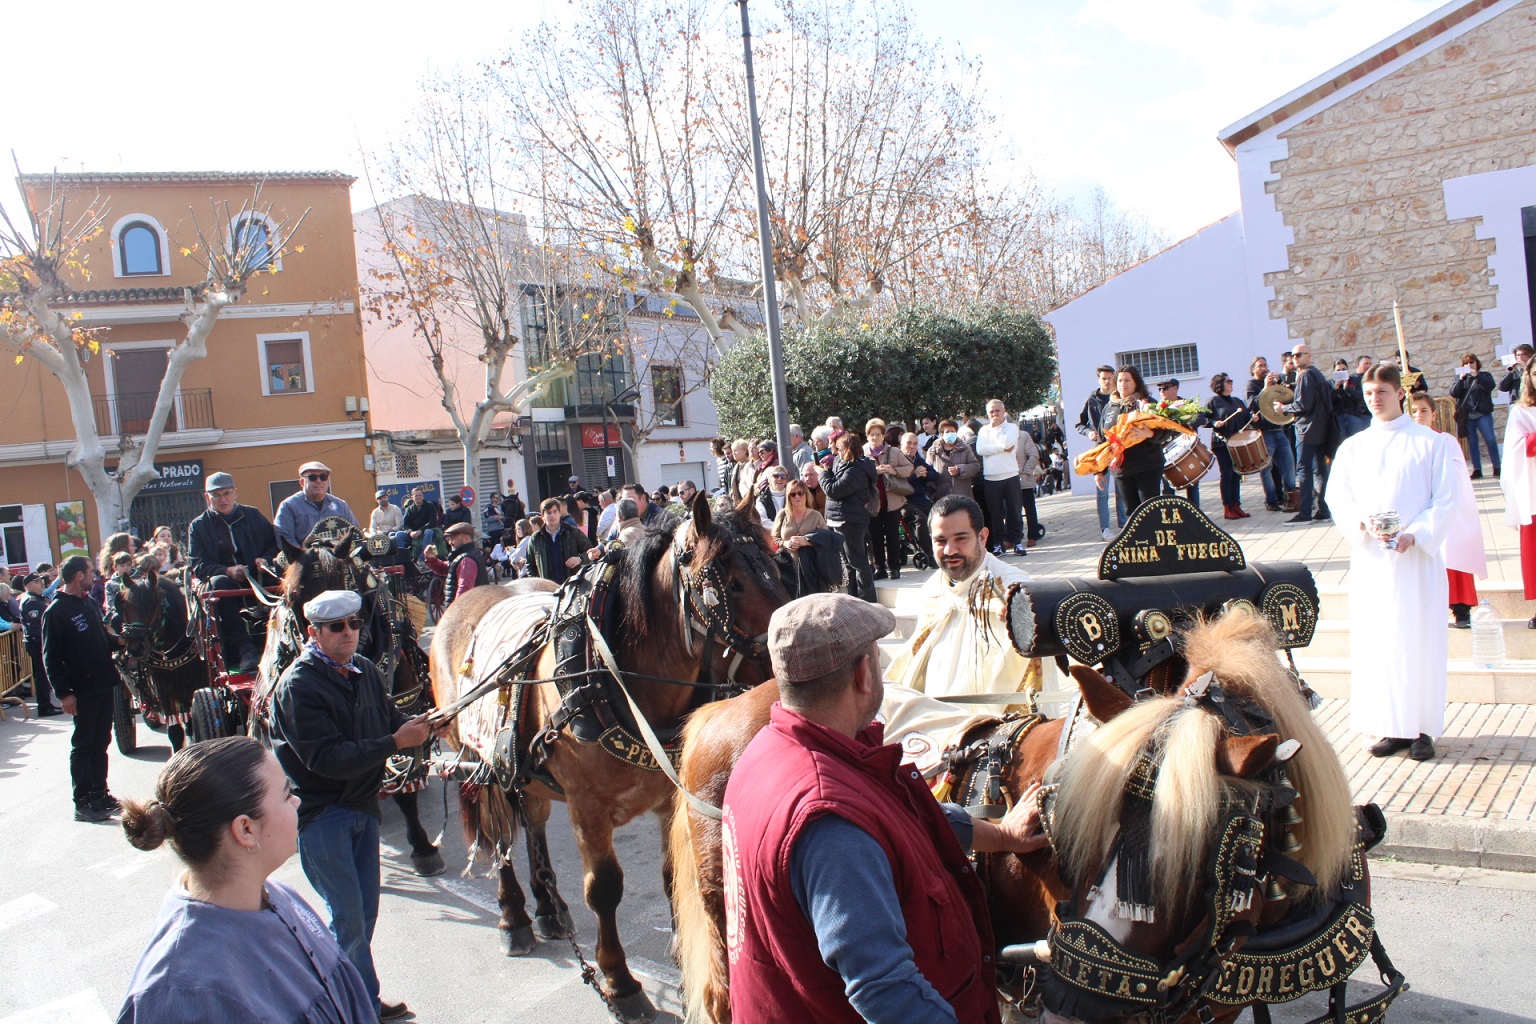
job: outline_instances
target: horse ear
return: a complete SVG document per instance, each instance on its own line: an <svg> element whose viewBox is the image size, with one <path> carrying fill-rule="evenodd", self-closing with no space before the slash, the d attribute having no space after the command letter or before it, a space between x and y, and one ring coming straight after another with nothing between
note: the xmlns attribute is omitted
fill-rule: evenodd
<svg viewBox="0 0 1536 1024"><path fill-rule="evenodd" d="M691 507L691 517L689 527L691 539L696 539L708 532L712 524L712 515L708 496L703 490L699 490L696 494Z"/></svg>
<svg viewBox="0 0 1536 1024"><path fill-rule="evenodd" d="M1249 778L1272 764L1279 739L1277 735L1269 734L1260 736L1227 736L1219 746L1217 756L1218 766L1223 773L1242 778Z"/></svg>
<svg viewBox="0 0 1536 1024"><path fill-rule="evenodd" d="M1130 707L1133 702L1129 695L1090 666L1072 665L1068 671L1078 684L1089 712L1100 723L1108 722Z"/></svg>

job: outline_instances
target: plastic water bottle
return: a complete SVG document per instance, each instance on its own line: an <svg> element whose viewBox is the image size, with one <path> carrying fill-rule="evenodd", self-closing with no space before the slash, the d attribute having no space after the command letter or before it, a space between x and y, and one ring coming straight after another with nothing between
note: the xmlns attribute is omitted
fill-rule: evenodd
<svg viewBox="0 0 1536 1024"><path fill-rule="evenodd" d="M1507 659L1502 624L1489 601L1485 599L1471 612L1472 660L1477 668L1493 669L1502 667Z"/></svg>

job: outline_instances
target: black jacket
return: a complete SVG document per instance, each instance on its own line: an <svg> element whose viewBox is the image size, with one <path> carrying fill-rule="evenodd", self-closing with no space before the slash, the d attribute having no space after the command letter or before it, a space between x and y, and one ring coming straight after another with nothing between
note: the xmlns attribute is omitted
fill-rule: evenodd
<svg viewBox="0 0 1536 1024"><path fill-rule="evenodd" d="M436 502L426 499L420 505L412 504L404 510L403 526L406 531L411 532L438 527L443 512Z"/></svg>
<svg viewBox="0 0 1536 1024"><path fill-rule="evenodd" d="M583 558L590 542L580 529L566 522L558 532L558 544L550 535L547 529L542 528L534 535L529 547L533 567L533 574L558 584L563 583L574 570L564 564L572 556Z"/></svg>
<svg viewBox="0 0 1536 1024"><path fill-rule="evenodd" d="M1351 374L1346 381L1334 383L1333 393L1334 413L1370 417L1370 412L1365 402L1359 375Z"/></svg>
<svg viewBox="0 0 1536 1024"><path fill-rule="evenodd" d="M449 509L444 512L441 518L441 524L444 531L454 525L461 523L473 526L473 515L468 507L461 505L456 509Z"/></svg>
<svg viewBox="0 0 1536 1024"><path fill-rule="evenodd" d="M1299 442L1307 444L1322 445L1327 443L1331 426L1332 410L1332 389L1327 379L1316 366L1312 365L1298 375L1295 387L1296 396L1294 401L1284 408L1298 415L1295 424Z"/></svg>
<svg viewBox="0 0 1536 1024"><path fill-rule="evenodd" d="M347 673L345 679L307 648L282 675L272 692L271 721L272 749L300 801L299 816L301 829L328 807L337 806L379 816L378 793L387 759L397 751L391 734L407 720L388 697L387 687L375 664L359 655L355 660L362 673Z"/></svg>
<svg viewBox="0 0 1536 1024"><path fill-rule="evenodd" d="M1457 400L1459 408L1470 418L1491 414L1493 410L1492 394L1496 386L1492 374L1487 371L1479 371L1458 378L1451 390L1451 397Z"/></svg>
<svg viewBox="0 0 1536 1024"><path fill-rule="evenodd" d="M1111 396L1096 389L1089 396L1082 409L1077 426L1078 432L1090 437L1095 434L1103 435L1102 413Z"/></svg>
<svg viewBox="0 0 1536 1024"><path fill-rule="evenodd" d="M189 524L188 561L194 578L205 582L224 573L228 566L239 564L245 567L252 579L256 578L256 558L272 560L278 554L278 543L274 527L259 510L251 506L237 504L228 517L222 516L210 507Z"/></svg>
<svg viewBox="0 0 1536 1024"><path fill-rule="evenodd" d="M42 644L43 616L49 601L40 594L23 593L19 605L21 613L21 622L24 632L24 643L28 648L39 649Z"/></svg>
<svg viewBox="0 0 1536 1024"><path fill-rule="evenodd" d="M109 691L121 681L112 659L113 645L104 625L100 606L88 597L75 597L60 589L43 614L42 654L47 675L57 698Z"/></svg>
<svg viewBox="0 0 1536 1024"><path fill-rule="evenodd" d="M1211 411L1209 419L1213 432L1213 440L1223 442L1234 434L1251 426L1252 415L1241 415L1247 408L1246 404L1234 396L1212 396L1209 403ZM1226 420L1236 414L1224 428L1215 426L1219 421Z"/></svg>
<svg viewBox="0 0 1536 1024"><path fill-rule="evenodd" d="M852 525L867 524L871 521L867 504L877 495L878 475L874 461L860 454L855 460L849 462L836 455L823 473L822 488L828 498L825 518L829 521Z"/></svg>
<svg viewBox="0 0 1536 1024"><path fill-rule="evenodd" d="M1499 383L1498 390L1510 395L1512 399L1518 398L1521 385L1521 378L1525 368L1517 363L1514 367L1509 369Z"/></svg>

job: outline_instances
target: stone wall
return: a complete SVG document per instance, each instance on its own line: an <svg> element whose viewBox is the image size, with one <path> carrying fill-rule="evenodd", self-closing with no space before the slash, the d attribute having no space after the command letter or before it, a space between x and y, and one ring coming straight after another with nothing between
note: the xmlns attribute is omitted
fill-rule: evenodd
<svg viewBox="0 0 1536 1024"><path fill-rule="evenodd" d="M1442 184L1447 178L1536 164L1536 0L1528 0L1285 132L1290 154L1273 168L1280 176L1266 186L1295 239L1288 249L1290 268L1264 278L1276 290L1269 315L1287 320L1290 335L1311 345L1318 363L1328 370L1334 357L1372 354L1379 359L1397 351L1391 309L1394 297L1399 298L1411 361L1427 373L1433 393L1445 394L1463 353L1476 352L1490 369L1500 332L1482 327L1481 311L1494 306L1497 286L1526 288L1524 280L1493 281L1486 262L1495 242L1474 237L1478 220L1448 221Z"/></svg>

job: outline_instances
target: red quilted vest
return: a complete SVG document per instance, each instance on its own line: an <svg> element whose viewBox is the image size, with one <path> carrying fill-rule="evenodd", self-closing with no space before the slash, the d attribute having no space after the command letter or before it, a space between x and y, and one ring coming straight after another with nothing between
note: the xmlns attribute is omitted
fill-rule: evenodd
<svg viewBox="0 0 1536 1024"><path fill-rule="evenodd" d="M875 724L854 740L813 723L776 703L769 724L753 739L733 769L724 800L724 859L731 1004L735 1024L807 1024L811 1022L863 1022L846 998L842 978L822 961L813 929L795 899L791 883L790 851L802 827L820 814L836 813L868 832L883 847L890 864L917 969L953 1007L961 1024L999 1021L992 962L992 939L984 893L942 810L916 772L900 763L900 747L883 744L883 726Z"/></svg>

